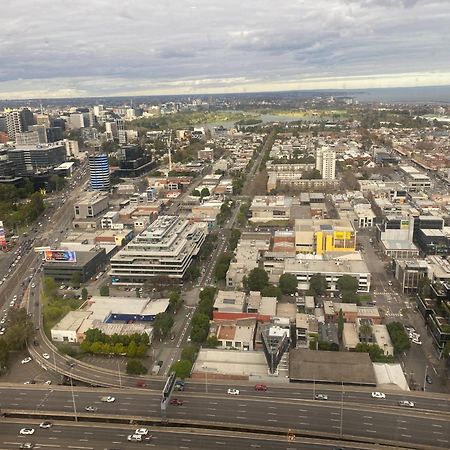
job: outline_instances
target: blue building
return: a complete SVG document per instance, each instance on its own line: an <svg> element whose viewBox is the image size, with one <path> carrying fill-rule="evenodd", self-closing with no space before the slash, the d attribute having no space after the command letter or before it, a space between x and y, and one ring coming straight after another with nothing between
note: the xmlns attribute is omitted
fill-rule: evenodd
<svg viewBox="0 0 450 450"><path fill-rule="evenodd" d="M110 170L108 158L108 155L104 154L97 154L95 155L90 155L89 158L90 184L92 190L97 191L110 191L111 187L110 174Z"/></svg>

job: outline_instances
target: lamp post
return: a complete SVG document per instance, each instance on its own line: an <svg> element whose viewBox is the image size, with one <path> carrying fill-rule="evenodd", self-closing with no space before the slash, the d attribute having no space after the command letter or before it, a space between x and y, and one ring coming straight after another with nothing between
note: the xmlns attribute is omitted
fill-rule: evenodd
<svg viewBox="0 0 450 450"><path fill-rule="evenodd" d="M423 385L423 390L425 393L426 389L426 383L427 377L428 365L426 365L425 370Z"/></svg>
<svg viewBox="0 0 450 450"><path fill-rule="evenodd" d="M73 381L72 376L73 368L71 368L71 370L70 374L71 374L70 378L71 392L73 405L75 422L77 422L78 421L76 405L74 393L73 386Z"/></svg>
<svg viewBox="0 0 450 450"><path fill-rule="evenodd" d="M343 434L343 413L344 407L343 409L344 401L344 390L343 379L342 381L341 400L341 405L340 424L340 434L341 438Z"/></svg>
<svg viewBox="0 0 450 450"><path fill-rule="evenodd" d="M120 361L117 361L118 371L119 385L121 389L122 387L121 373L120 368Z"/></svg>

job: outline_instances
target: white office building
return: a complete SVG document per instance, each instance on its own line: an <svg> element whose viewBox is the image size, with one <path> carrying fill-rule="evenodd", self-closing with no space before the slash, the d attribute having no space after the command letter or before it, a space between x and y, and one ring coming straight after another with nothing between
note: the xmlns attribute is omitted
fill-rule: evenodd
<svg viewBox="0 0 450 450"><path fill-rule="evenodd" d="M160 216L144 231L136 237L123 249L111 258L111 268L110 275L113 283L118 284L136 283L140 284L152 278L164 276L174 279L181 280L185 274L193 259L198 253L207 235L207 223L193 223L175 216Z"/></svg>

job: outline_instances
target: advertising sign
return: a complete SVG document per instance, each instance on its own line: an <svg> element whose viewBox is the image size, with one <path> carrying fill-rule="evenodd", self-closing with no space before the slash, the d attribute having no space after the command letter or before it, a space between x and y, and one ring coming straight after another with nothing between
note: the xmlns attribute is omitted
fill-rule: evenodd
<svg viewBox="0 0 450 450"><path fill-rule="evenodd" d="M64 250L45 250L44 253L45 261L72 262L76 262L76 252L72 251Z"/></svg>
<svg viewBox="0 0 450 450"><path fill-rule="evenodd" d="M5 232L3 224L3 221L0 221L0 246L2 247L6 246L6 239Z"/></svg>

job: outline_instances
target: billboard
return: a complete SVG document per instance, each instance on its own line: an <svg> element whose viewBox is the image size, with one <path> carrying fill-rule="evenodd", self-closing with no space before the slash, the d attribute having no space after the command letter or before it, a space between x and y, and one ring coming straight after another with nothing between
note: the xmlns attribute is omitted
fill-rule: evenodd
<svg viewBox="0 0 450 450"><path fill-rule="evenodd" d="M70 262L76 262L76 252L72 251L64 250L45 250L44 253L45 261Z"/></svg>
<svg viewBox="0 0 450 450"><path fill-rule="evenodd" d="M5 247L7 243L6 242L5 229L4 231L3 221L0 221L0 247Z"/></svg>

